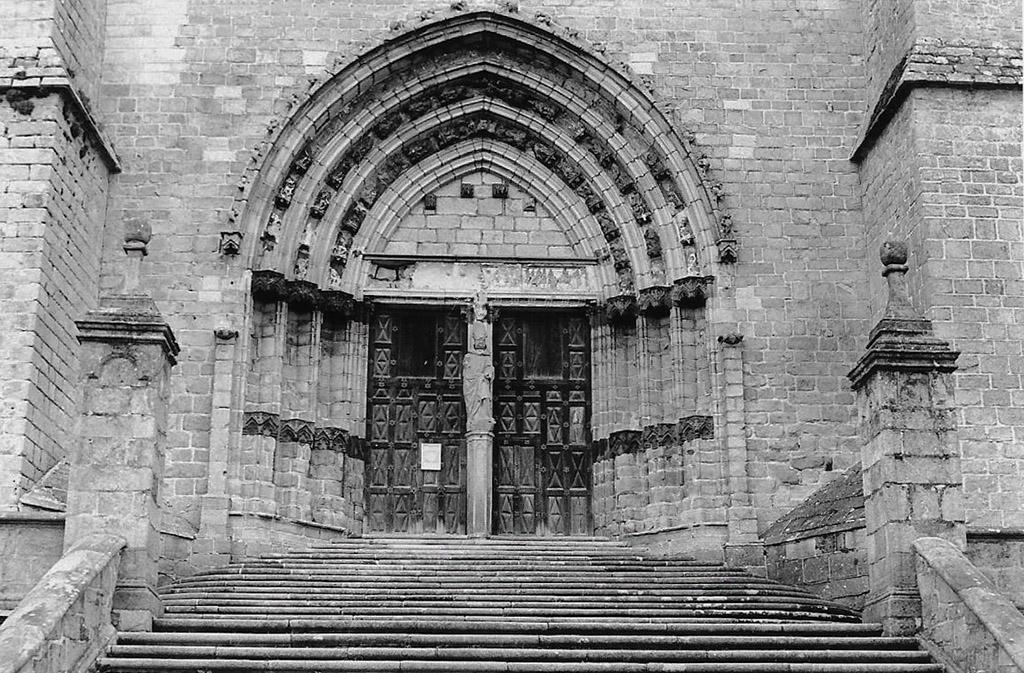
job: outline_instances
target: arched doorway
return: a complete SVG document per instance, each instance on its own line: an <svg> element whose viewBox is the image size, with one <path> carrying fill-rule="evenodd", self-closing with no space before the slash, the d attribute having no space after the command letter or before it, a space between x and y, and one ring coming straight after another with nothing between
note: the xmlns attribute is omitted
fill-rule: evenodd
<svg viewBox="0 0 1024 673"><path fill-rule="evenodd" d="M583 534L617 525L625 502L617 457L650 451L684 469L683 441L708 439L712 428L704 307L717 266L734 258L735 244L672 126L637 86L582 48L513 16L478 11L427 24L372 50L332 78L298 108L277 136L243 209L254 270L251 375L246 390L247 434L255 462L249 506L296 518L329 520L365 532ZM681 476L658 497L682 499ZM464 359L460 379L451 374L458 354ZM440 469L423 468L439 451Z"/></svg>

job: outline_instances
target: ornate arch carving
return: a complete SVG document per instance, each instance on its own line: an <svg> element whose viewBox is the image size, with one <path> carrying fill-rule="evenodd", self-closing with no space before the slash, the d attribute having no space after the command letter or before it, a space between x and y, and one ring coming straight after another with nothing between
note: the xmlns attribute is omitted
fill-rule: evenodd
<svg viewBox="0 0 1024 673"><path fill-rule="evenodd" d="M451 148L474 137L494 149L500 146L535 175L538 165L557 178L557 192L571 192L601 233L599 257L613 258L618 274L633 277L631 292L670 285L684 277L712 277L719 264L735 261L736 246L729 220L721 215L715 189L706 186L685 142L640 86L567 36L555 36L548 28L494 12L472 12L426 23L369 51L325 82L282 125L244 199L239 222L246 234L245 249L251 269L276 271L289 280L310 282L327 291L340 231L357 237L371 212L373 229L386 229L395 213L377 205L384 194L409 194L410 184L445 165L431 158L452 155ZM347 274L346 289L358 292L358 281ZM602 292L613 294L622 286L605 283Z"/></svg>

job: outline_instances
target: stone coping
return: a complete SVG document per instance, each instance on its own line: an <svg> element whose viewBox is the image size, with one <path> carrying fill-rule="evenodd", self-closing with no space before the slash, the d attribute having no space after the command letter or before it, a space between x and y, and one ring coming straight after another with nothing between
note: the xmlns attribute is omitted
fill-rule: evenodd
<svg viewBox="0 0 1024 673"><path fill-rule="evenodd" d="M952 544L942 538L922 537L914 541L913 546L920 558L933 569L983 624L988 632L1019 668L1024 671L1024 616L1003 593Z"/></svg>
<svg viewBox="0 0 1024 673"><path fill-rule="evenodd" d="M233 510L228 512L228 516L233 517L244 517L253 518L280 523L291 524L296 526L323 530L335 533L341 533L347 536L353 535L349 529L339 526L308 520L287 518L278 515L258 512L250 512Z"/></svg>
<svg viewBox="0 0 1024 673"><path fill-rule="evenodd" d="M0 629L0 650L5 656L0 662L0 673L16 673L36 658L57 629L61 628L62 621L69 610L97 577L126 546L126 541L118 536L102 534L90 534L75 542L47 572L10 614Z"/></svg>
<svg viewBox="0 0 1024 673"><path fill-rule="evenodd" d="M62 525L65 520L65 512L41 511L0 511L0 525L18 523L36 523Z"/></svg>

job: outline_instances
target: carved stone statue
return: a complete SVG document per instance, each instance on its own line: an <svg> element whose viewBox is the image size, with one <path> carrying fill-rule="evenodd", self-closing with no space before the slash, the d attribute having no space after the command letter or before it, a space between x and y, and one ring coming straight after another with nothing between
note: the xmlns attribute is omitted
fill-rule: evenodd
<svg viewBox="0 0 1024 673"><path fill-rule="evenodd" d="M463 365L464 392L467 418L467 431L472 432L490 432L493 427L493 396L492 389L494 378L494 372L490 325L486 320L487 310L485 297L480 292L475 299L469 327L469 342Z"/></svg>

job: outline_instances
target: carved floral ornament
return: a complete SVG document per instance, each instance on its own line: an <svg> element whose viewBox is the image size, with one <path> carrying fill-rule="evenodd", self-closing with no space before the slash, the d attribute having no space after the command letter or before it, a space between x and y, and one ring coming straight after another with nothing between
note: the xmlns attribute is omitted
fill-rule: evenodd
<svg viewBox="0 0 1024 673"><path fill-rule="evenodd" d="M704 174L689 157L693 133L678 134L641 89L612 70L615 86L589 77L591 72L604 71L597 57L515 18L487 12L474 12L422 26L369 53L325 82L290 120L274 129L273 153L288 152L294 159L266 164L259 176L240 185L248 195L258 183L272 192L271 201L247 207L246 213L259 213L257 226L254 265L284 271L298 279L326 285L329 276L341 278L352 253L352 238L362 232L366 216L383 193L425 160L456 142L472 137L489 138L533 156L581 199L600 226L612 260L612 242L623 237L623 226L629 230L628 240L642 251L643 269L616 261L622 295L636 292L625 280L634 277L663 286L658 274L695 271L708 265L706 246L719 242L718 257L725 263L736 259L736 240L720 204L721 189L701 184ZM702 266L683 270L665 269L667 260L689 260L688 248L699 251ZM331 256L310 257L311 241L322 247L327 239L333 247ZM486 108L474 117L452 111L479 104ZM604 197L607 183L615 186L614 208ZM359 113L372 109L376 117L365 123ZM694 199L707 201L700 207L688 208ZM388 56L391 47L408 57ZM297 245L307 245L305 261Z"/></svg>

